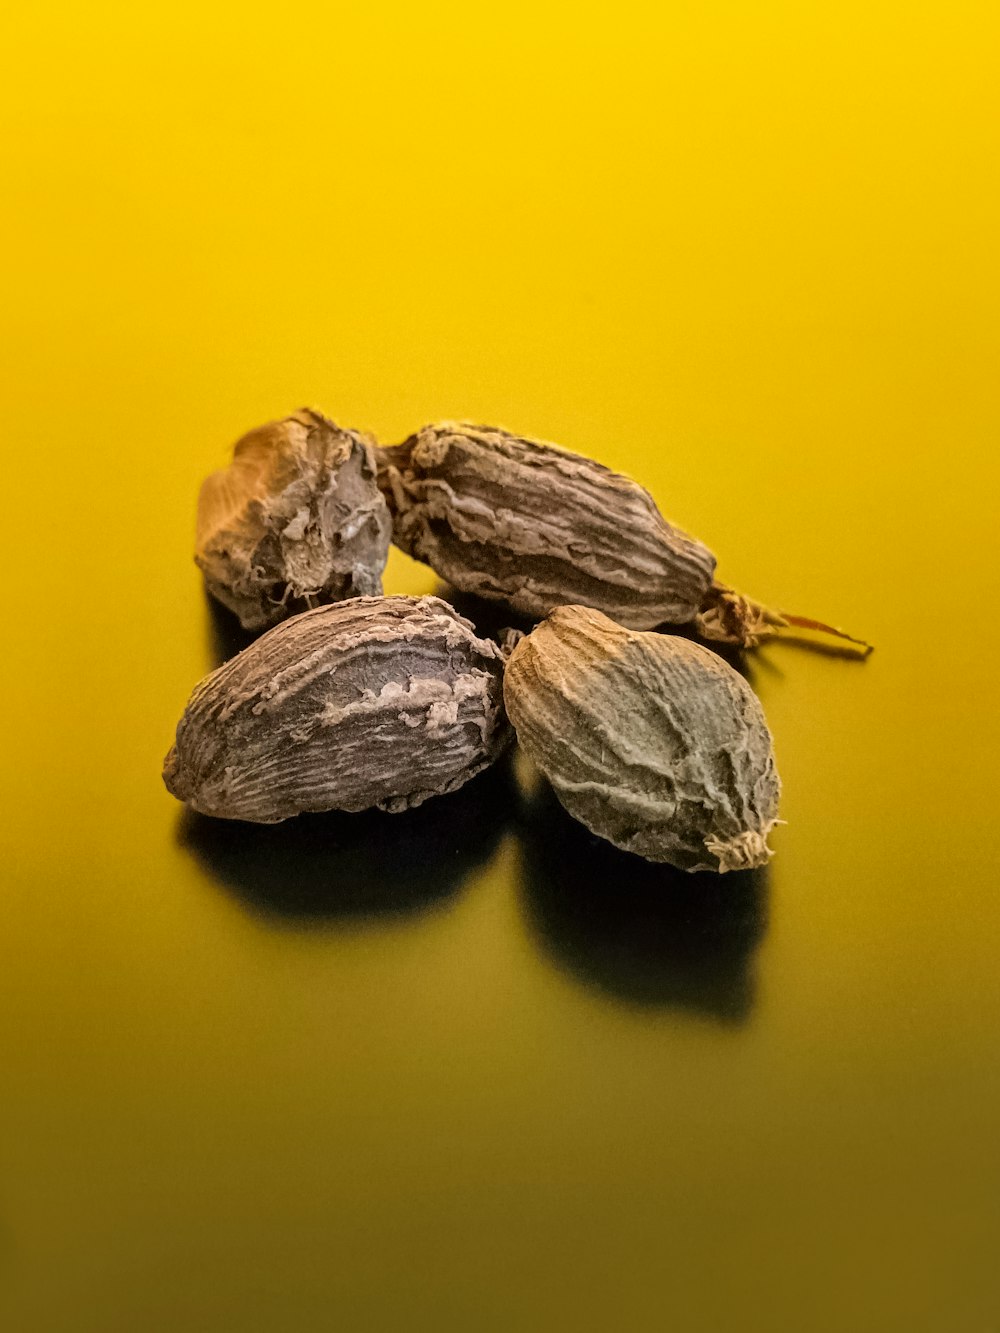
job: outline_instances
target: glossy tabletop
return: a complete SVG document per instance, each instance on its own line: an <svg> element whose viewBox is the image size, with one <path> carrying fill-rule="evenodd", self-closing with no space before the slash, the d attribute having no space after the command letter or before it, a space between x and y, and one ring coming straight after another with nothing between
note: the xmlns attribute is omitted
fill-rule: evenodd
<svg viewBox="0 0 1000 1333"><path fill-rule="evenodd" d="M0 827L0 1325L14 1333L311 1333L316 1330L536 1333L607 1329L985 1333L1000 1326L998 850L998 249L996 14L989 5L928 3L576 5L81 5L58 2L4 19L3 410L6 581ZM162 787L159 768L192 685L235 645L231 624L208 608L191 558L195 492L241 432L306 402L392 443L430 420L465 417L557 441L642 479L667 515L717 552L721 578L768 602L838 623L878 645L864 665L779 643L746 662L773 731L785 796L767 875L689 879L618 854L569 821L514 761L410 815L319 816L266 830L187 817ZM431 591L434 575L394 553L387 590Z"/></svg>

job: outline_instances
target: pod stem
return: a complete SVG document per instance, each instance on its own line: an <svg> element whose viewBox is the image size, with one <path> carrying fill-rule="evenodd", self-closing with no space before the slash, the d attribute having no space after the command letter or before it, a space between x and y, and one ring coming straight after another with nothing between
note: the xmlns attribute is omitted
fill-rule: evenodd
<svg viewBox="0 0 1000 1333"><path fill-rule="evenodd" d="M522 639L526 636L525 631L518 628L506 627L497 632L495 637L505 661L509 658L514 649Z"/></svg>
<svg viewBox="0 0 1000 1333"><path fill-rule="evenodd" d="M850 656L867 657L873 649L872 645L824 622L808 617L778 612L716 581L710 589L694 622L698 633L705 639L751 649L769 638L780 637L795 640L831 651L838 651ZM784 633L790 630L808 631L828 636L839 641L836 645L821 645L794 633Z"/></svg>

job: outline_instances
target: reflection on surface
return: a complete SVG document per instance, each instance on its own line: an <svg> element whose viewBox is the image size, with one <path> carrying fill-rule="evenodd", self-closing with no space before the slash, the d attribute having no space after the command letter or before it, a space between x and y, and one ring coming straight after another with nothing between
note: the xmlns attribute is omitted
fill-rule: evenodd
<svg viewBox="0 0 1000 1333"><path fill-rule="evenodd" d="M433 799L401 815L375 811L303 815L274 826L213 819L184 810L178 825L178 840L218 882L234 892L250 911L266 917L299 924L387 918L421 911L452 896L471 872L485 863L496 848L516 799L508 760L501 761L454 793Z"/></svg>
<svg viewBox="0 0 1000 1333"><path fill-rule="evenodd" d="M623 853L590 833L567 814L545 784L525 805L522 826L522 898L529 922L550 956L588 986L632 1004L675 1006L735 1024L746 1020L754 1001L753 957L767 926L767 871L691 875Z"/></svg>

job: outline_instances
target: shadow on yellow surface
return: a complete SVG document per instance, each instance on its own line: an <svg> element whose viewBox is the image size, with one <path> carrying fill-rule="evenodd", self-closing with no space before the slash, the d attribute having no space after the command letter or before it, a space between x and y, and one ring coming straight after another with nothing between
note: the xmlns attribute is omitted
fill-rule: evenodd
<svg viewBox="0 0 1000 1333"><path fill-rule="evenodd" d="M342 922L365 923L419 913L454 898L469 875L491 857L516 807L509 765L503 760L456 792L400 814L379 812L306 814L273 826L213 819L184 810L177 825L177 841L216 881L235 894L248 911L275 921L302 926Z"/></svg>
<svg viewBox="0 0 1000 1333"><path fill-rule="evenodd" d="M243 630L236 615L223 606L205 590L203 596L205 607L207 646L210 669L215 669L247 647L260 636L260 632Z"/></svg>
<svg viewBox="0 0 1000 1333"><path fill-rule="evenodd" d="M754 956L767 928L767 869L723 875L686 873L627 854L591 834L564 811L549 788L527 802L522 827L521 894L524 911L538 942L556 963L592 989L632 1005L678 1007L728 1023L741 1023L747 1019L754 1004Z"/></svg>

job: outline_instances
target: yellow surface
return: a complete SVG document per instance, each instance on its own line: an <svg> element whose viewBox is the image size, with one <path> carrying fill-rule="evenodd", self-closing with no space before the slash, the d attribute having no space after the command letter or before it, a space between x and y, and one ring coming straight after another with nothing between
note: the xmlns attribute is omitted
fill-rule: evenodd
<svg viewBox="0 0 1000 1333"><path fill-rule="evenodd" d="M990 3L823 3L195 5L26 4L3 20L4 536L10 626L4 636L0 950L0 1313L13 1333L356 1330L988 1330L1000 1320L996 907L998 339L998 11ZM190 687L214 660L191 545L195 489L242 431L304 402L392 441L433 418L464 416L551 438L640 476L671 517L715 548L723 576L754 595L841 623L879 645L864 668L775 646L754 665L787 790L759 943L746 944L748 1001L726 1021L702 1001L629 1001L630 933L602 986L586 959L619 931L612 902L596 932L571 893L530 878L517 832L500 818L460 884L394 915L339 910L354 872L335 859L326 915L277 917L183 842L158 769ZM727 984L728 955L709 942L695 968L695 990ZM389 590L431 588L427 572L394 557ZM326 864L289 851L290 881ZM389 836L375 879L400 863Z"/></svg>

